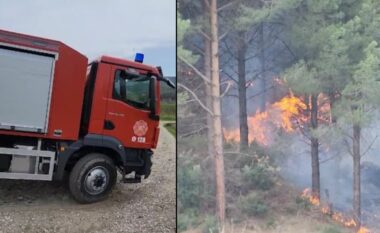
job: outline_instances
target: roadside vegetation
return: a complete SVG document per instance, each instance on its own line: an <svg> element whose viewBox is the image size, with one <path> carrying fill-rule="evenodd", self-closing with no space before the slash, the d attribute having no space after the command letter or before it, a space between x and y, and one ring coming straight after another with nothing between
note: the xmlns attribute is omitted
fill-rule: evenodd
<svg viewBox="0 0 380 233"><path fill-rule="evenodd" d="M166 102L162 102L161 107L161 113L160 120L167 121L176 121L176 103Z"/></svg>
<svg viewBox="0 0 380 233"><path fill-rule="evenodd" d="M161 85L161 111L160 118L162 121L166 121L164 125L164 126L175 138L176 134L176 90L171 88L166 85ZM174 82L175 82L175 77L168 77Z"/></svg>
<svg viewBox="0 0 380 233"><path fill-rule="evenodd" d="M176 137L176 123L174 122L172 123L165 123L164 127L175 137Z"/></svg>

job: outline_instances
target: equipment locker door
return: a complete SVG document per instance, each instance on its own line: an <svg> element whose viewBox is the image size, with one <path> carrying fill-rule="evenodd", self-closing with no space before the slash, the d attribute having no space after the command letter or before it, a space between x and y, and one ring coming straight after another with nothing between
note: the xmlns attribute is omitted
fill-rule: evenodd
<svg viewBox="0 0 380 233"><path fill-rule="evenodd" d="M53 54L44 54L44 53L24 51L19 49L6 48L1 45L0 53L0 129L8 129L43 133L47 132L48 116L50 102L50 98L53 79L53 72L55 59Z"/></svg>

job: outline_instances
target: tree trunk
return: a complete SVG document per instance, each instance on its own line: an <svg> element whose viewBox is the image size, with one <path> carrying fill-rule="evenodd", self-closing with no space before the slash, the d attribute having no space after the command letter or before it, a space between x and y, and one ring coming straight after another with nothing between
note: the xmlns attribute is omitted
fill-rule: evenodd
<svg viewBox="0 0 380 233"><path fill-rule="evenodd" d="M261 97L260 108L261 112L265 112L266 110L266 77L265 72L266 68L265 59L265 50L264 45L265 47L264 36L264 23L261 23L260 28L260 32L259 30L260 36L259 48L260 52L260 66L261 64L260 77L261 89L263 93L262 93Z"/></svg>
<svg viewBox="0 0 380 233"><path fill-rule="evenodd" d="M320 176L319 155L319 142L317 137L311 136L311 150L312 172L312 196L319 199L320 197ZM311 117L310 119L311 123L311 127L313 130L318 128L318 95L312 95L311 98Z"/></svg>
<svg viewBox="0 0 380 233"><path fill-rule="evenodd" d="M210 0L210 19L211 41L211 87L212 103L213 123L213 127L214 133L213 138L215 167L216 177L216 191L217 213L219 223L221 228L223 226L225 218L225 195L224 172L223 144L222 136L221 117L220 89L219 68L219 55L218 26L217 17L218 19L217 10L217 0Z"/></svg>
<svg viewBox="0 0 380 233"><path fill-rule="evenodd" d="M209 143L207 143L207 157L211 159L211 169L206 163L204 169L208 169L214 172L215 166L213 158L214 154L213 143L212 144L213 138L213 119L211 115L207 113L206 119L207 117L207 139ZM204 63L203 72L209 81L211 81L211 52L210 41L207 37L204 40ZM204 82L205 90L205 102L208 109L212 109L212 105L211 86L208 82ZM203 186L204 190L209 190L209 184L215 182L215 178L211 176L207 176L203 181ZM203 202L203 208L205 212L210 206L214 206L214 204L208 201ZM207 16L207 8L204 4L205 14Z"/></svg>
<svg viewBox="0 0 380 233"><path fill-rule="evenodd" d="M334 106L334 105L336 101L335 93L331 92L329 94L329 100L330 110L333 110ZM334 124L334 122L335 124L337 120L335 115L332 114L332 111L330 111L330 122Z"/></svg>
<svg viewBox="0 0 380 233"><path fill-rule="evenodd" d="M245 32L238 32L238 49L237 54L238 60L237 58L238 64L238 85L239 107L239 111L240 133L240 152L245 151L248 147L248 132L247 113L247 109L246 86L246 51L247 47L245 41Z"/></svg>
<svg viewBox="0 0 380 233"><path fill-rule="evenodd" d="M355 218L358 225L358 227L360 227L361 221L361 183L360 179L361 175L360 174L361 171L360 164L361 157L360 152L360 146L361 128L358 124L354 124L353 127L353 206Z"/></svg>
<svg viewBox="0 0 380 233"><path fill-rule="evenodd" d="M209 38L205 38L204 41L204 73L207 78L211 81L211 46ZM211 85L209 83L205 82L206 103L206 105L208 109L212 109ZM208 125L207 133L207 137L209 142L211 142L213 137L213 131L212 116L209 114L207 114L207 127ZM208 154L211 158L213 155L213 145L212 143L208 143ZM207 5L205 4L204 3L205 15L207 15Z"/></svg>

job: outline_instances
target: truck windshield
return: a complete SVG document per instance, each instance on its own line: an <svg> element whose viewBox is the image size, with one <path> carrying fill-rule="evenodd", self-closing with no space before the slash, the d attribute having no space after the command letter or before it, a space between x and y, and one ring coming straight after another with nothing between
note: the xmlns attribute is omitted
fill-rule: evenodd
<svg viewBox="0 0 380 233"><path fill-rule="evenodd" d="M150 93L149 89L150 83L150 77L143 75L139 76L123 75L121 70L117 70L115 76L113 95L113 98L124 102L134 107L141 109L150 109Z"/></svg>

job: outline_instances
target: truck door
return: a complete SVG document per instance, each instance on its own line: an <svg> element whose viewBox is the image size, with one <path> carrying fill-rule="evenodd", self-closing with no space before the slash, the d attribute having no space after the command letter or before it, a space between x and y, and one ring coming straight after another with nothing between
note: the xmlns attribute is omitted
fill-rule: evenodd
<svg viewBox="0 0 380 233"><path fill-rule="evenodd" d="M103 135L106 135L114 137L121 141L125 147L134 148L152 148L155 140L156 130L158 130L158 121L150 119L151 108L153 103L151 100L152 96L151 89L152 82L156 82L154 79L140 71L133 69L128 69L132 72L136 72L136 75L124 72L128 68L120 66L112 66L111 71L111 82L109 82L107 104L103 131Z"/></svg>

